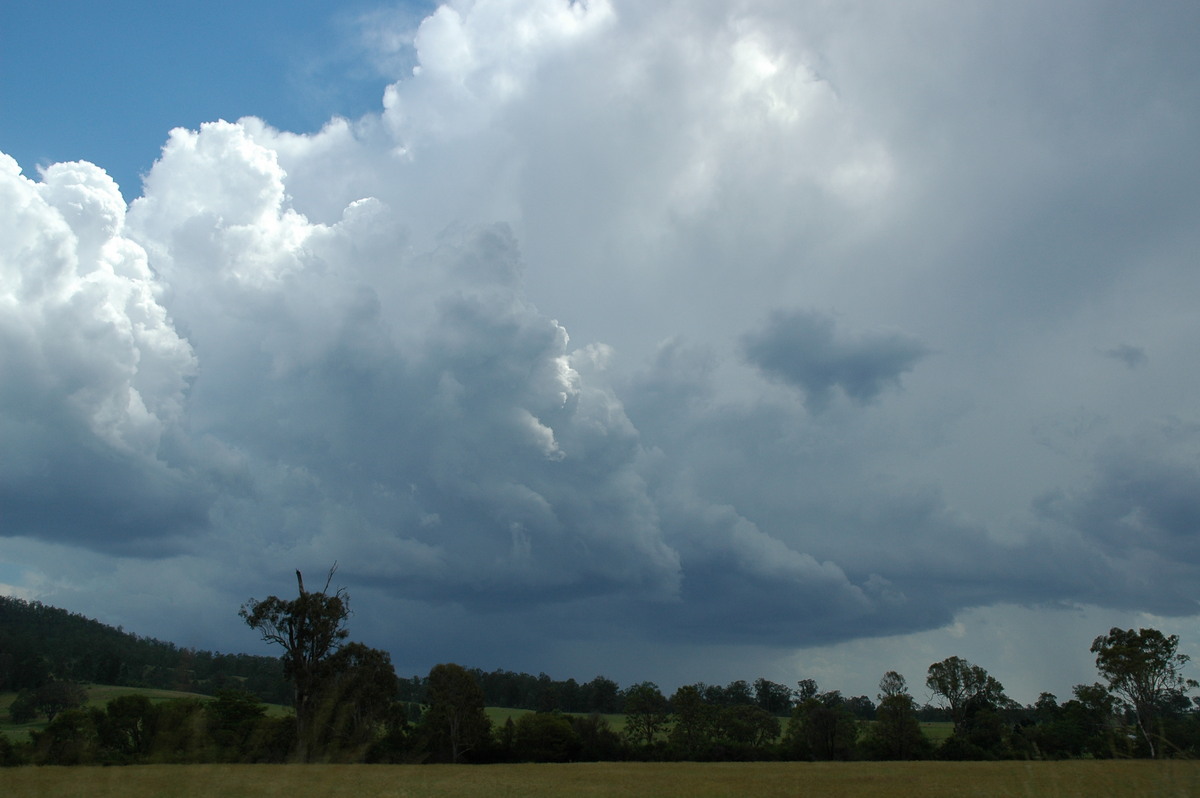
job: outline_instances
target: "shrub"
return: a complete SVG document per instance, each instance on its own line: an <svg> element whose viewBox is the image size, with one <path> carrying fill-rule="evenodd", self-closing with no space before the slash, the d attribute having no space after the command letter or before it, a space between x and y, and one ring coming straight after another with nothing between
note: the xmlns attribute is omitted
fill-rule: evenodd
<svg viewBox="0 0 1200 798"><path fill-rule="evenodd" d="M581 748L580 738L567 718L555 712L537 712L523 715L515 722L514 751L517 760L541 762L567 762L576 758Z"/></svg>

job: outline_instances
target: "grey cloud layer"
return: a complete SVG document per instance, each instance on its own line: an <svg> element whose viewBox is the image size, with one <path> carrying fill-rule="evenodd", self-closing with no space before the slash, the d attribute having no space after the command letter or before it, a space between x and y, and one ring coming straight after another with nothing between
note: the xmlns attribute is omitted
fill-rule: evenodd
<svg viewBox="0 0 1200 798"><path fill-rule="evenodd" d="M138 199L127 210L108 177L90 164L54 165L37 182L0 163L0 447L19 454L0 463L1 537L53 584L53 545L159 560L127 569L125 580L153 585L152 569L200 563L197 592L233 607L249 593L280 589L292 567L324 569L332 560L396 622L362 620L374 635L426 663L475 639L498 666L539 668L538 655L570 663L572 646L621 635L691 652L698 643L788 647L937 628L966 607L1065 601L1190 615L1200 571L1195 351L1195 185L1176 177L1162 198L1151 190L1173 156L1186 177L1199 117L1191 50L1168 36L1159 59L1131 44L1105 50L1122 12L1085 4L1070 23L1034 5L875 11L774 3L635 6L629 4L483 1L439 9L413 43L421 69L388 87L381 113L296 136L251 118L172 132ZM1137 89L1152 78L1168 80L1177 104L1167 112ZM1137 23L1146 41L1172 26L1171 11ZM1129 214L1145 220L1116 232L1104 220ZM1125 115L1158 108L1145 130ZM114 588L92 584L88 596L111 601ZM1011 37L1039 30L1011 55ZM1076 111L1059 115L1064 91Z"/></svg>

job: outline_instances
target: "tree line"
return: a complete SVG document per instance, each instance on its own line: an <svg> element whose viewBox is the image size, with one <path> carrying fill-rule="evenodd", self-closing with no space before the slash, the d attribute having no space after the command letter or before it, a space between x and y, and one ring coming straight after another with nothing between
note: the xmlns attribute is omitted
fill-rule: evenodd
<svg viewBox="0 0 1200 798"><path fill-rule="evenodd" d="M259 696L241 685L217 690L213 700L184 699L155 703L142 696L122 696L102 708L83 708L74 682L55 678L20 693L9 713L45 714L49 725L20 747L0 736L0 763L255 762L469 762L621 760L671 760L1032 759L1191 756L1200 754L1200 702L1187 696L1198 684L1182 676L1188 657L1178 652L1178 637L1150 629L1112 629L1092 642L1100 682L1076 686L1067 701L1045 692L1029 707L1009 699L1002 684L983 668L954 655L930 665L923 681L935 702L919 705L902 674L884 673L875 699L822 689L810 678L790 687L764 679L681 686L668 697L653 681L622 687L601 675L586 683L501 671L486 672L450 663L437 664L426 677L397 678L388 653L348 640L349 597L343 589L331 590L333 568L322 590L307 590L297 571L297 598L250 600L240 609L242 620L283 651L279 663L291 690L291 716L270 717ZM921 729L922 720L947 720L953 731L937 744ZM494 725L484 706L523 708L532 711ZM605 715L620 715L619 730Z"/></svg>

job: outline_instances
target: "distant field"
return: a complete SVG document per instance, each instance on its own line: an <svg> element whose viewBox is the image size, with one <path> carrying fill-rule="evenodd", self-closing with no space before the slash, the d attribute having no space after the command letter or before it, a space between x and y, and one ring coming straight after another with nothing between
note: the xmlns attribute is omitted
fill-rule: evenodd
<svg viewBox="0 0 1200 798"><path fill-rule="evenodd" d="M1106 798L1142 797L1187 798L1200 794L1200 763L1179 761L1075 761L1050 763L610 763L558 765L428 766L194 766L188 765L97 768L32 768L0 769L0 795L22 798L41 796L60 798L185 798L214 795L353 798L393 796L411 798L486 798L560 796L629 796L675 798L840 796L855 797L926 798L930 796Z"/></svg>
<svg viewBox="0 0 1200 798"><path fill-rule="evenodd" d="M945 722L921 722L920 726L924 735L935 744L939 744L952 735L954 726L952 722L947 721Z"/></svg>
<svg viewBox="0 0 1200 798"><path fill-rule="evenodd" d="M485 707L485 711L496 729L502 727L510 717L515 721L523 715L532 713L533 710L496 707ZM626 718L625 714L603 714L600 716L607 721L611 730L618 733L624 732ZM562 713L569 716L588 717L590 713Z"/></svg>
<svg viewBox="0 0 1200 798"><path fill-rule="evenodd" d="M523 715L528 714L533 710L503 708L501 707L485 707L485 712L492 722L494 727L500 727L504 725L510 717L514 722Z"/></svg>

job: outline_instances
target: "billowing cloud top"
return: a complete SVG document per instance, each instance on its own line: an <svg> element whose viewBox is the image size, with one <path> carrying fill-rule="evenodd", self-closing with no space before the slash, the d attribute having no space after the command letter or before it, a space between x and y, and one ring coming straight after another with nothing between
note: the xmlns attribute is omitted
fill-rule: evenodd
<svg viewBox="0 0 1200 798"><path fill-rule="evenodd" d="M39 184L22 177L13 159L0 155L0 213L6 224L0 251L0 343L4 375L0 392L5 456L0 481L5 533L124 549L134 545L156 550L167 539L203 524L205 490L167 462L184 409L188 384L198 365L190 345L178 335L159 299L161 290L148 265L145 250L126 235L125 205L115 183L99 168L85 163L57 164L46 170Z"/></svg>
<svg viewBox="0 0 1200 798"><path fill-rule="evenodd" d="M157 629L135 599L171 584L201 602L208 646L249 646L230 627L240 599L285 588L290 570L340 564L370 636L416 666L447 658L517 668L607 669L583 660L596 641L627 640L631 651L660 646L661 667L682 678L714 678L686 664L702 647L735 644L760 652L936 628L971 606L1065 602L1190 616L1200 566L1200 424L1196 414L1196 223L1197 55L1166 8L1126 21L1122 10L1084 3L1071 14L1004 4L902 10L766 2L662 4L481 0L440 6L411 37L416 69L392 76L378 113L296 135L251 117L174 130L128 209L111 178L91 163L53 164L35 180L0 158L0 549L26 590L63 603L78 595L135 628Z"/></svg>

